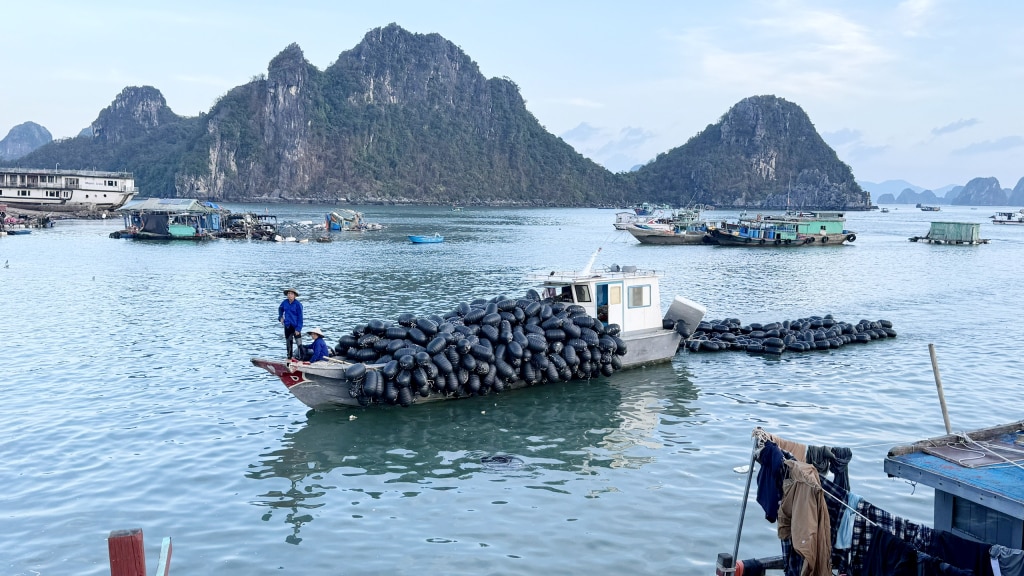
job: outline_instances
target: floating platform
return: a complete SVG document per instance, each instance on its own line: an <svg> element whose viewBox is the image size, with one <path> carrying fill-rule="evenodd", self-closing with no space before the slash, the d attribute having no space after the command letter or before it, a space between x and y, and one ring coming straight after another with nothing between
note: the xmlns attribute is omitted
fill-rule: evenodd
<svg viewBox="0 0 1024 576"><path fill-rule="evenodd" d="M980 224L976 223L944 222L932 222L929 232L924 236L913 236L908 239L913 242L925 242L933 244L976 245L989 243L989 240L980 238Z"/></svg>

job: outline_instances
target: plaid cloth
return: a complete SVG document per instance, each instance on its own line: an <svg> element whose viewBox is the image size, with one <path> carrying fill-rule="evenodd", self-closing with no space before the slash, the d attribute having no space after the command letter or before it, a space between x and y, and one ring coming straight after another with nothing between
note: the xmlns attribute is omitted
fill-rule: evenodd
<svg viewBox="0 0 1024 576"><path fill-rule="evenodd" d="M802 570L804 561L803 557L793 550L791 538L780 539L782 549L784 576L799 576Z"/></svg>
<svg viewBox="0 0 1024 576"><path fill-rule="evenodd" d="M858 516L854 519L852 545L850 551L850 574L858 576L863 574L865 556L870 546L872 533L872 526L868 524L865 518L890 533L895 533L894 518L889 512L877 507L862 499L857 507Z"/></svg>

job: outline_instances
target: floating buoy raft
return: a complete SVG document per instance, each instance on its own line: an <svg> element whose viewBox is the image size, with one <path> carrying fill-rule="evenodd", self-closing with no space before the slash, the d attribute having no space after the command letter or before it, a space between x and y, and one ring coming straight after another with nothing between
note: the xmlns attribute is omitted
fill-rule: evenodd
<svg viewBox="0 0 1024 576"><path fill-rule="evenodd" d="M894 338L898 335L888 320L861 320L855 324L836 320L831 314L765 324L742 324L739 319L731 318L720 320L702 321L683 344L690 352L713 352L729 350L775 355L781 355L784 351L801 352L839 348L847 344L866 343L879 339Z"/></svg>

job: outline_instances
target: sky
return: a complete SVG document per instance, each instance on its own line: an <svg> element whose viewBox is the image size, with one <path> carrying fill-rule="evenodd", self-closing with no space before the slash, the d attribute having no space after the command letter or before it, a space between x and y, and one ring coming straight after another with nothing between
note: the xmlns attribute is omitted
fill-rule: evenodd
<svg viewBox="0 0 1024 576"><path fill-rule="evenodd" d="M636 0L397 1L300 0L280 1L179 0L172 2L34 0L4 3L1 61L6 80L0 94L0 137L22 122L33 121L47 128L55 138L73 137L92 123L124 87L149 85L160 90L173 112L187 117L208 111L221 95L265 72L271 59L294 41L310 63L322 71L374 29L394 22L412 33L437 33L462 48L486 77L507 77L517 84L528 108L541 124L582 154L616 172L629 170L683 144L746 97L771 94L799 105L859 181L905 180L926 190L964 184L974 177L996 177L1003 188L1013 188L1024 174L1024 1L921 0L885 1L736 0L732 1Z"/></svg>

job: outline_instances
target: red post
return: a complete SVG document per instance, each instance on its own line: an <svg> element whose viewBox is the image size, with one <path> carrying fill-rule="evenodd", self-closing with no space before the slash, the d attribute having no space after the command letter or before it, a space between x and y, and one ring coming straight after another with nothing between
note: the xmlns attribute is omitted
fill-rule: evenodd
<svg viewBox="0 0 1024 576"><path fill-rule="evenodd" d="M143 533L141 529L137 529L111 531L108 537L108 548L111 576L146 576L145 557L143 541Z"/></svg>

